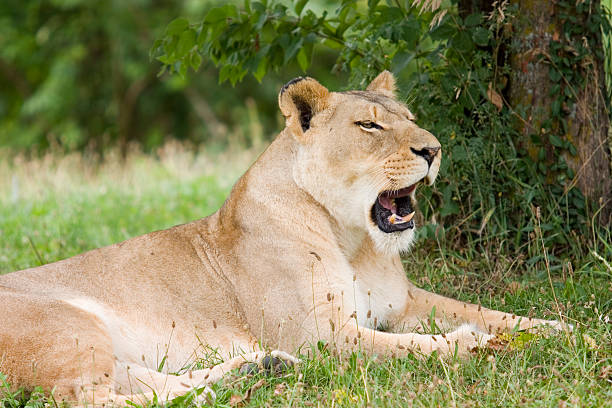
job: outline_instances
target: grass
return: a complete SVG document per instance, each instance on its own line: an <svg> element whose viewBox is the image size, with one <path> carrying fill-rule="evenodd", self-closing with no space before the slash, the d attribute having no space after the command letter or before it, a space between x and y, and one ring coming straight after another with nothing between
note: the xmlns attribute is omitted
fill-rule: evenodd
<svg viewBox="0 0 612 408"><path fill-rule="evenodd" d="M256 156L256 151L233 152L212 159L208 154L196 154L176 144L171 144L157 152L158 159L136 152L131 153L123 164L113 153L101 164L92 164L94 159L75 154L61 157L50 154L38 160L28 161L22 158L0 157L0 274L63 259L91 249L122 241L131 237L183 223L208 215L220 207L234 182Z"/></svg>
<svg viewBox="0 0 612 408"><path fill-rule="evenodd" d="M420 287L453 297L520 314L555 319L561 317L577 326L574 333L537 337L510 350L482 351L465 360L441 359L434 355L426 359L409 358L377 360L361 354L334 356L321 346L302 350L303 364L279 376L240 376L235 372L213 386L217 396L214 406L321 406L330 407L375 406L379 407L412 406L420 407L451 406L497 407L501 406L588 407L612 406L612 326L610 322L612 302L612 243L609 233L597 232L598 246L579 259L549 256L545 243L546 233L536 229L525 248L526 255L506 254L493 236L464 246L439 240L422 240L404 261L408 275ZM214 158L204 152L194 154L174 144L161 150L156 159L133 151L122 165L112 154L99 166L81 156L50 156L33 160L3 156L0 160L0 274L62 259L90 249L208 215L221 205L232 184L254 158L255 151L235 152ZM34 392L28 401L21 395L5 396L0 405L41 407L49 401ZM174 406L188 406L188 400L176 400Z"/></svg>

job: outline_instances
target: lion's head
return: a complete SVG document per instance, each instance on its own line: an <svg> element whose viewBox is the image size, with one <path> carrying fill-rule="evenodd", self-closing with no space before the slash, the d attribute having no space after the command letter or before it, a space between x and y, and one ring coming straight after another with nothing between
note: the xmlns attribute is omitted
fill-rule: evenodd
<svg viewBox="0 0 612 408"><path fill-rule="evenodd" d="M352 231L367 231L379 250L386 252L406 251L414 238L415 190L420 183L432 184L439 170L441 155L441 145L433 135L415 124L413 113L394 97L395 81L391 73L384 71L364 91L330 92L313 78L296 78L283 87L279 95L279 106L286 119L287 129L297 141L293 174L296 183L330 212L342 228Z"/></svg>

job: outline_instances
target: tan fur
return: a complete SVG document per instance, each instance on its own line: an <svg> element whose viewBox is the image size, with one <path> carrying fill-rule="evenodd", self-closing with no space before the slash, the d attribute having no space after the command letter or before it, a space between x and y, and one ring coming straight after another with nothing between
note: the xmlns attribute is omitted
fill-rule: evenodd
<svg viewBox="0 0 612 408"><path fill-rule="evenodd" d="M410 250L414 229L386 234L377 228L369 213L380 191L402 188L420 182L433 183L439 168L442 152L437 152L431 166L411 149L440 148L438 140L416 125L409 110L393 98L394 78L385 71L364 91L332 93L310 77L290 83L279 95L280 108L287 121L287 127L237 183L222 208L210 217L162 231L155 232L55 263L0 276L0 303L2 310L0 329L0 369L15 387L43 386L48 392L55 387L55 398L86 403L124 402L142 392L147 399L153 390L163 400L185 393L193 386L204 386L245 361L262 361L263 349L280 349L290 352L323 338L339 351L359 348L380 355L404 355L408 353L464 353L476 346L485 344L493 332L554 322L532 320L467 304L418 289L407 279L398 253ZM203 353L203 344L216 349L229 360L225 364L178 377L165 374L176 371ZM440 325L458 327L444 335L428 335L417 332L434 307ZM385 129L362 129L356 121L375 121ZM165 355L164 374L155 371ZM379 325L387 325L391 332L377 331Z"/></svg>
<svg viewBox="0 0 612 408"><path fill-rule="evenodd" d="M376 92L380 93L388 97L394 98L396 89L395 79L392 74L388 71L384 71L379 75L370 83L366 89L367 91Z"/></svg>

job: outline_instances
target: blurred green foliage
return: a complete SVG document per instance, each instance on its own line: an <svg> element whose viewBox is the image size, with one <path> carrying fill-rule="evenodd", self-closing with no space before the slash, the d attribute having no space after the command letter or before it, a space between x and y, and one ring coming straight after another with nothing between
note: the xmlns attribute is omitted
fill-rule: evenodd
<svg viewBox="0 0 612 408"><path fill-rule="evenodd" d="M149 151L171 138L198 143L228 144L230 132L241 142L250 143L249 121L259 121L262 128L259 137L270 134L279 127L275 95L284 81L279 79L269 81L263 86L251 79L230 92L219 84L217 70L204 62L201 72L188 78L158 76L160 65L149 58L149 51L155 39L161 35L171 16L182 15L191 18L202 17L211 6L209 0L112 0L96 1L74 0L3 0L0 4L0 147L40 152L51 148L62 151L87 149L102 152L108 147L118 145L125 150L129 143L136 142ZM289 75L298 74L295 69Z"/></svg>

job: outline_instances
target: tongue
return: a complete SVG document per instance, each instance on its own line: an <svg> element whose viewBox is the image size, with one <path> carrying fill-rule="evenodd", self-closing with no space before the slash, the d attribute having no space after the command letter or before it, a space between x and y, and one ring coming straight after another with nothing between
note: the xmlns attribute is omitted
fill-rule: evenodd
<svg viewBox="0 0 612 408"><path fill-rule="evenodd" d="M379 200L380 205L389 210L393 213L397 213L397 208L394 199L384 196L379 196L378 200Z"/></svg>

